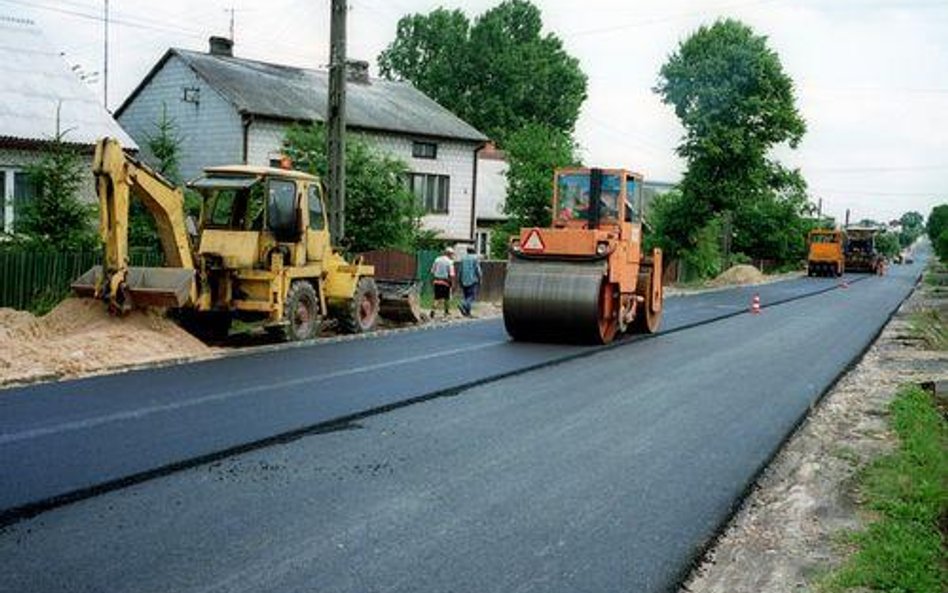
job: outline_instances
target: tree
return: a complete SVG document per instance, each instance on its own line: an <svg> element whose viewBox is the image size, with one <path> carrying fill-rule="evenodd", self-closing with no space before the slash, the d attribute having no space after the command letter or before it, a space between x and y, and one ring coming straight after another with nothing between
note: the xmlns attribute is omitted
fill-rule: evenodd
<svg viewBox="0 0 948 593"><path fill-rule="evenodd" d="M926 226L926 233L934 243L944 230L948 229L948 204L943 204L934 207L928 218Z"/></svg>
<svg viewBox="0 0 948 593"><path fill-rule="evenodd" d="M805 124L795 105L792 80L784 71L776 53L767 46L766 37L755 35L751 28L736 20L729 19L701 28L681 44L662 67L656 91L665 103L673 107L685 130L685 135L676 152L687 161L688 167L681 184L681 206L687 218L670 229L672 242L684 249L695 247L697 232L718 214L729 211L734 213L736 219L746 221L737 231L747 245L765 246L773 237L771 229L759 227L760 219L755 213L767 213L796 227L806 206L806 185L799 171L789 171L767 157L770 149L782 142L796 148L805 132ZM776 253L758 254L776 258L789 257L793 252L782 239Z"/></svg>
<svg viewBox="0 0 948 593"><path fill-rule="evenodd" d="M566 52L560 39L552 34L543 35L541 11L527 0L507 0L478 17L472 26L462 11L438 9L428 14L407 15L399 21L395 38L378 57L380 72L385 78L406 80L466 121L503 145L511 134L530 123L543 124L564 133L572 133L586 94L587 80L576 59Z"/></svg>
<svg viewBox="0 0 948 593"><path fill-rule="evenodd" d="M875 241L876 249L883 255L890 258L898 254L901 249L898 236L896 234L888 232L884 232L879 234L878 234Z"/></svg>
<svg viewBox="0 0 948 593"><path fill-rule="evenodd" d="M910 211L905 213L900 217L901 229L898 236L898 240L901 247L907 247L913 243L924 230L924 217L919 213L915 211Z"/></svg>
<svg viewBox="0 0 948 593"><path fill-rule="evenodd" d="M555 169L576 164L576 147L570 136L556 129L540 124L530 124L510 136L506 149L508 162L507 179L507 195L503 210L518 227L529 226L547 227L552 223L552 177Z"/></svg>
<svg viewBox="0 0 948 593"><path fill-rule="evenodd" d="M155 129L155 134L146 133L146 143L151 155L147 160L148 164L168 180L175 184L180 184L179 163L181 138L177 133L175 120L167 115L167 104L163 102L160 118L152 124ZM133 198L129 205L129 224L128 239L131 246L159 250L161 246L154 218L141 201ZM199 207L199 199L188 190L186 210L195 214Z"/></svg>
<svg viewBox="0 0 948 593"><path fill-rule="evenodd" d="M377 152L358 136L348 136L346 140L346 227L345 248L356 253L381 248L415 249L418 242L431 240L430 233L420 229L421 210L413 194L408 190L404 180L408 170L405 163L387 154ZM319 123L306 126L293 126L288 130L284 143L285 151L297 167L325 179L328 167L325 127Z"/></svg>
<svg viewBox="0 0 948 593"><path fill-rule="evenodd" d="M40 161L26 168L26 173L37 191L35 199L28 201L18 214L15 232L31 247L46 247L62 251L77 251L93 249L97 244L97 236L92 225L93 209L79 199L79 193L84 167L79 153L65 142L63 132L58 134L46 144Z"/></svg>

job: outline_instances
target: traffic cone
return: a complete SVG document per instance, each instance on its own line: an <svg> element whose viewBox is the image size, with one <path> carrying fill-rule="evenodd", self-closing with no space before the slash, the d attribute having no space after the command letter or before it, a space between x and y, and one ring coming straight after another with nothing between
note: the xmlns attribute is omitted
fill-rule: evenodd
<svg viewBox="0 0 948 593"><path fill-rule="evenodd" d="M756 315L761 313L760 299L759 294L754 294L752 298L751 306L750 311L751 313Z"/></svg>

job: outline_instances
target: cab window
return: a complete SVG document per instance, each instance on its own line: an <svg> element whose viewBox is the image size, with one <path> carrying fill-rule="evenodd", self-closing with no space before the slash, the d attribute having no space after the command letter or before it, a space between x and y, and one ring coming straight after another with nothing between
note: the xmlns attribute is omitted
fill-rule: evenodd
<svg viewBox="0 0 948 593"><path fill-rule="evenodd" d="M633 177L626 180L626 203L625 222L638 222L640 218L639 208L641 203L640 194L641 187Z"/></svg>
<svg viewBox="0 0 948 593"><path fill-rule="evenodd" d="M270 231L280 240L292 240L299 232L297 217L296 185L293 181L281 179L270 179L268 184L267 201L267 220Z"/></svg>
<svg viewBox="0 0 948 593"><path fill-rule="evenodd" d="M312 183L309 187L308 196L309 218L309 228L315 230L323 230L325 225L323 214L323 209L322 194L317 183Z"/></svg>

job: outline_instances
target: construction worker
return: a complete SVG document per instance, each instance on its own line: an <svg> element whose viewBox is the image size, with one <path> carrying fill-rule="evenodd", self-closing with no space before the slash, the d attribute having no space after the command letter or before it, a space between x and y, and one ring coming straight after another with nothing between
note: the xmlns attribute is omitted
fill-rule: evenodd
<svg viewBox="0 0 948 593"><path fill-rule="evenodd" d="M454 251L452 247L446 247L441 255L436 258L432 264L430 272L431 272L434 292L434 300L433 307L431 311L431 319L435 319L435 312L440 301L443 305L444 317L447 318L449 314L449 303L453 281L455 276L455 272L453 259Z"/></svg>
<svg viewBox="0 0 948 593"><path fill-rule="evenodd" d="M461 313L467 317L471 317L473 305L477 295L477 291L481 281L482 275L481 266L476 254L476 250L472 247L468 247L467 252L461 259L460 264L459 283L463 293L463 300L458 306Z"/></svg>

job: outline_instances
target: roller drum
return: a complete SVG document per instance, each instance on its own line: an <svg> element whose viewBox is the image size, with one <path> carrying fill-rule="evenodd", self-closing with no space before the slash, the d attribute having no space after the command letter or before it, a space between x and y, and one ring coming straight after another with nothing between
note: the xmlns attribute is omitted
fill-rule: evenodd
<svg viewBox="0 0 948 593"><path fill-rule="evenodd" d="M513 259L508 265L504 288L504 300L503 311L505 327L510 336L520 341L538 341L596 343L609 342L613 335L603 336L600 323L600 305L605 284L607 267L605 261L587 262L554 262Z"/></svg>

